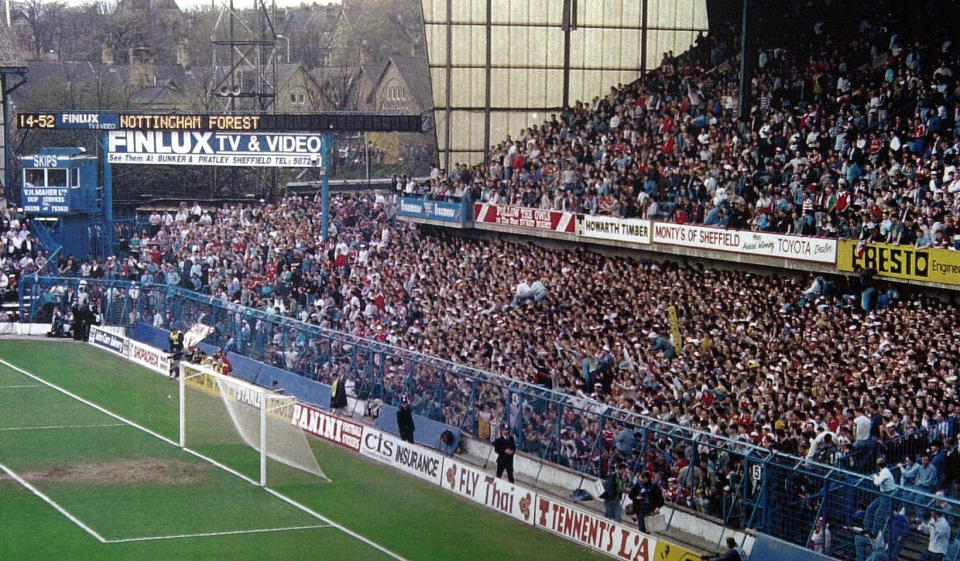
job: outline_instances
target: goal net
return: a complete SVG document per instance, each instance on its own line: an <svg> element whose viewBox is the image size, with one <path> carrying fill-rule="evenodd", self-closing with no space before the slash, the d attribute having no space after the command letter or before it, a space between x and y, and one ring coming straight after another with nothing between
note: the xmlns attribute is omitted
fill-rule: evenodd
<svg viewBox="0 0 960 561"><path fill-rule="evenodd" d="M268 459L328 480L318 463L302 430L292 422L296 398L279 394L240 379L221 374L209 367L180 362L180 447L206 453L218 451L216 460L238 465L228 467L246 467L248 472L256 471L260 486L266 486ZM251 466L249 448L259 455L259 467Z"/></svg>

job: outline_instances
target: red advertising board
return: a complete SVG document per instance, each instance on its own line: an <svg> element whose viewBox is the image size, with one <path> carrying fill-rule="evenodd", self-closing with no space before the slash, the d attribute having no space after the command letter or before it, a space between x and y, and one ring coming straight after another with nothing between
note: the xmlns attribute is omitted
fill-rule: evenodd
<svg viewBox="0 0 960 561"><path fill-rule="evenodd" d="M508 206L502 206L484 203L474 203L474 214L475 222L480 223L495 224L558 232L575 233L576 227L575 213Z"/></svg>
<svg viewBox="0 0 960 561"><path fill-rule="evenodd" d="M620 559L632 561L654 561L657 543L656 538L641 533L623 524L619 524L596 513L585 511L538 494L535 514L535 524L540 527L603 553Z"/></svg>
<svg viewBox="0 0 960 561"><path fill-rule="evenodd" d="M305 404L297 403L294 408L292 423L306 432L325 440L359 452L363 433L363 426L340 418Z"/></svg>

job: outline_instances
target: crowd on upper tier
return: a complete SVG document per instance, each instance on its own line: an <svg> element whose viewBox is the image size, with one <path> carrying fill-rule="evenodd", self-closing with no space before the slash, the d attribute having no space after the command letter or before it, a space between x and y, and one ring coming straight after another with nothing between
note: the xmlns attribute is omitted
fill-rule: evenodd
<svg viewBox="0 0 960 561"><path fill-rule="evenodd" d="M955 441L960 330L956 306L929 295L896 290L871 278L803 278L644 262L583 251L427 232L393 220L386 196L333 197L330 239L320 239L320 201L295 195L267 204L180 207L177 211L152 213L148 227L125 241L124 255L99 262L65 257L58 265L62 275L176 285L310 324L369 338L570 393L575 396L776 450L825 461L868 447L889 455L923 428L924 438L901 456L927 456L934 471L921 481L903 479L923 490L956 492ZM758 54L753 87L758 107L740 120L731 70L723 69L734 45L722 36L702 38L690 52L666 58L656 73L588 104L579 104L495 148L491 165L478 170L460 166L423 184L402 184L401 191L473 198L498 203L799 233L950 247L957 232L957 48L947 40L884 25L881 14L840 30L803 12L811 31L794 48L764 47ZM443 399L444 420L459 425L477 409L479 423L522 423L525 450L576 468L605 473L619 460L658 474L666 499L716 514L744 467L736 458L707 451L694 460L694 450L677 441L658 442L641 458L638 437L628 426L602 426L585 409L563 411L520 402L507 416L501 392L484 385L475 402L454 379ZM31 271L43 263L21 220L5 213L3 266L14 272ZM313 342L280 336L266 342L268 359L295 372L329 375L316 366ZM416 413L437 413L428 375L417 380L410 402ZM171 328L177 319L149 308L133 320ZM243 320L227 345L242 350L254 326ZM667 308L675 305L682 339L678 350L671 340ZM388 363L388 386L403 392L402 364ZM561 447L549 445L559 423ZM860 305L867 288L877 296Z"/></svg>
<svg viewBox="0 0 960 561"><path fill-rule="evenodd" d="M589 103L579 103L493 147L488 166L458 165L448 173L435 168L428 182L401 182L398 190L441 198L469 195L473 199L499 204L797 234L959 248L960 175L956 166L960 147L960 64L960 50L949 37L933 33L927 16L892 24L889 12L880 9L855 21L830 14L844 4L796 3L794 27L809 26L799 39L792 33L757 50L751 90L754 104L740 117L734 35L701 36L694 47L679 56L665 55L658 70Z"/></svg>

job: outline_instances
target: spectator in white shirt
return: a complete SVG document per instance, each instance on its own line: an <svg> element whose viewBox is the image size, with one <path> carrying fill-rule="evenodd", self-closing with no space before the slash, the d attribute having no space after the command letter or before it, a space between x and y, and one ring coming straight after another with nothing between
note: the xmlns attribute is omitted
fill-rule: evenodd
<svg viewBox="0 0 960 561"><path fill-rule="evenodd" d="M541 302L546 298L548 291L546 287L542 281L538 280L532 283L530 288L533 295L534 301L539 304Z"/></svg>
<svg viewBox="0 0 960 561"><path fill-rule="evenodd" d="M534 296L533 290L526 280L522 280L516 287L514 296L509 307L516 307L521 302L533 298Z"/></svg>
<svg viewBox="0 0 960 561"><path fill-rule="evenodd" d="M826 463L831 463L839 449L836 443L836 434L825 430L811 441L811 445L807 454L806 458L814 461Z"/></svg>
<svg viewBox="0 0 960 561"><path fill-rule="evenodd" d="M869 414L868 416L869 411L865 408L859 412L861 413L854 419L855 430L855 445L860 446L868 445L870 442L870 436L872 423Z"/></svg>
<svg viewBox="0 0 960 561"><path fill-rule="evenodd" d="M879 493L866 509L864 517L864 530L873 537L882 530L891 514L891 505L890 494L896 489L896 483L890 470L887 466L885 458L879 458L876 463L878 471L872 478L879 489Z"/></svg>
<svg viewBox="0 0 960 561"><path fill-rule="evenodd" d="M934 510L930 512L930 517L927 522L922 523L917 527L920 531L929 535L929 542L927 550L920 556L919 561L944 561L947 552L951 532L950 525L942 513Z"/></svg>

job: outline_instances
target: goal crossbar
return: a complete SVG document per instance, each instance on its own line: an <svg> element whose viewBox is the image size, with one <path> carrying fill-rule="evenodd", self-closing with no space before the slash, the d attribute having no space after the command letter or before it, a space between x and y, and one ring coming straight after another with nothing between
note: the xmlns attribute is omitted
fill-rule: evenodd
<svg viewBox="0 0 960 561"><path fill-rule="evenodd" d="M259 453L260 486L266 486L268 458L315 475L329 481L317 462L303 432L293 421L293 413L297 398L278 393L238 378L220 373L208 366L180 362L179 370L179 446L187 450L188 407L187 392L198 391L217 397L230 418L233 428L245 443Z"/></svg>

